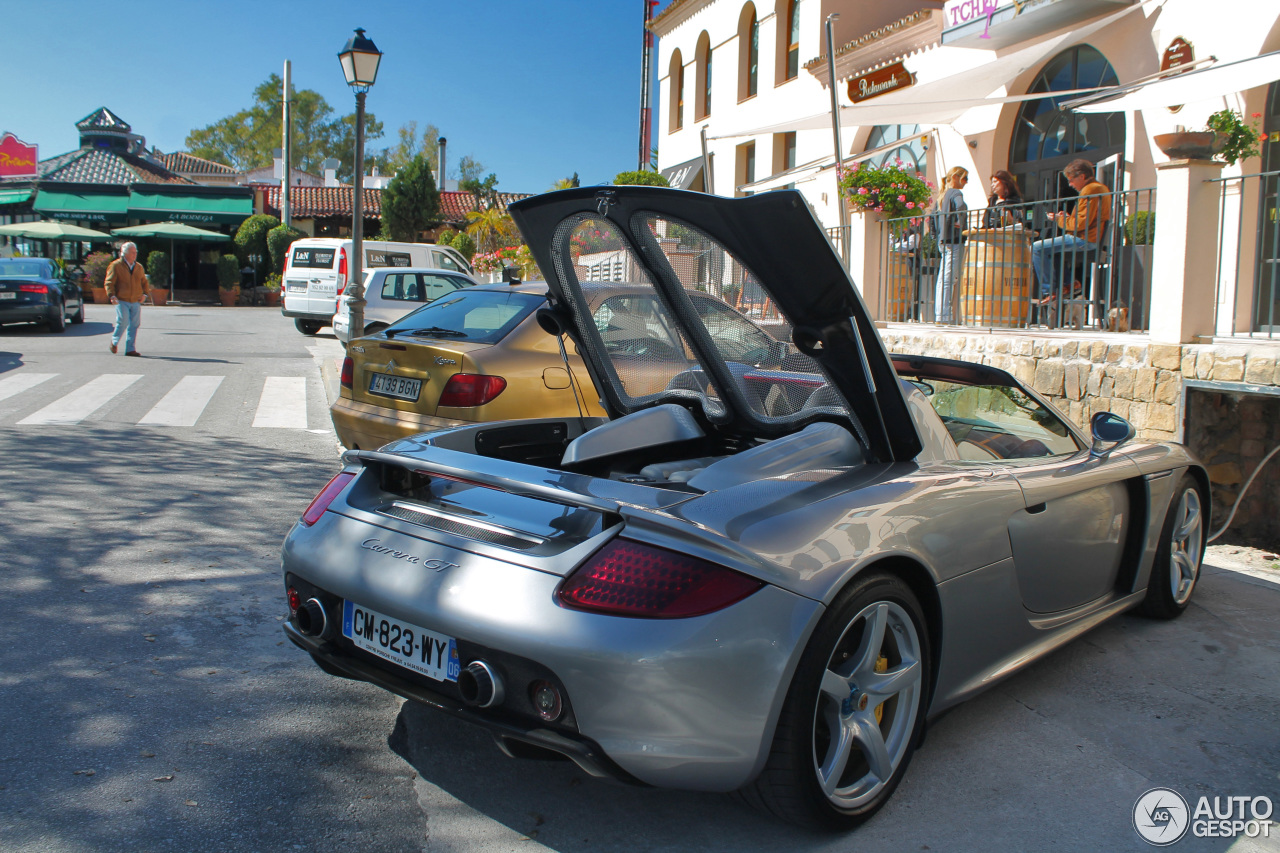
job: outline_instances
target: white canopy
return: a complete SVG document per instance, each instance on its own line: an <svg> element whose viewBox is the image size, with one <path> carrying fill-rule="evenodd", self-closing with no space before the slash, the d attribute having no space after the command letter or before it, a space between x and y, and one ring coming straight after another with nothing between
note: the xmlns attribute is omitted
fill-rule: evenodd
<svg viewBox="0 0 1280 853"><path fill-rule="evenodd" d="M1193 103L1243 91L1280 80L1280 50L1258 56L1210 67L1152 81L1137 87L1117 87L1114 97L1081 105L1070 105L1075 112L1087 113L1137 111Z"/></svg>
<svg viewBox="0 0 1280 853"><path fill-rule="evenodd" d="M864 127L889 124L915 124L925 127L948 126L970 109L997 104L1035 100L1049 96L1054 98L1096 92L1092 89L1022 95L995 95L1023 73L1039 65L1071 44L1083 43L1096 32L1112 25L1121 17L1141 8L1143 4L1136 4L1100 19L1084 27L1066 32L999 57L988 51L965 51L977 54L988 54L992 58L965 71L889 93L855 106L842 106L840 110L841 127ZM709 134L707 139L725 139L831 127L830 111L760 127Z"/></svg>

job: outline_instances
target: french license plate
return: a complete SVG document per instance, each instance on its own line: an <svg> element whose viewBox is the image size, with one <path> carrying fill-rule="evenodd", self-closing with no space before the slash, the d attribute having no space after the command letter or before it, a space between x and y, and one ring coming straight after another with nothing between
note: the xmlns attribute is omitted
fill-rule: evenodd
<svg viewBox="0 0 1280 853"><path fill-rule="evenodd" d="M418 399L421 387L421 380L376 373L371 376L369 389L370 393L413 401Z"/></svg>
<svg viewBox="0 0 1280 853"><path fill-rule="evenodd" d="M286 286L288 292L306 292L307 288L307 282L287 281Z"/></svg>
<svg viewBox="0 0 1280 853"><path fill-rule="evenodd" d="M456 640L368 609L349 600L344 600L342 632L356 647L434 680L456 682L460 669Z"/></svg>
<svg viewBox="0 0 1280 853"><path fill-rule="evenodd" d="M16 292L0 292L0 299L16 299Z"/></svg>

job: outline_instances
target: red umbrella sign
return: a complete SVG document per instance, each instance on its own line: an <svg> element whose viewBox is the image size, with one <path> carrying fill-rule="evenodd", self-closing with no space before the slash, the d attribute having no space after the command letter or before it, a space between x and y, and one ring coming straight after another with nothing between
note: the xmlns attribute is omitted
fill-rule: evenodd
<svg viewBox="0 0 1280 853"><path fill-rule="evenodd" d="M0 139L0 178L24 178L37 176L37 146L24 143L11 133L7 132Z"/></svg>

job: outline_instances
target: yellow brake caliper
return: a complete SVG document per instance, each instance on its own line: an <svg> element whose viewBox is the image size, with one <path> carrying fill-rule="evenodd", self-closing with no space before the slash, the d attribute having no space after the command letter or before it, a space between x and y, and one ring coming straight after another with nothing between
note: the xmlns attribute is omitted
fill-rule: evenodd
<svg viewBox="0 0 1280 853"><path fill-rule="evenodd" d="M886 656L879 656L873 670L878 673L883 673L887 671L889 662ZM878 725L882 722L883 712L883 702L874 709L875 717Z"/></svg>

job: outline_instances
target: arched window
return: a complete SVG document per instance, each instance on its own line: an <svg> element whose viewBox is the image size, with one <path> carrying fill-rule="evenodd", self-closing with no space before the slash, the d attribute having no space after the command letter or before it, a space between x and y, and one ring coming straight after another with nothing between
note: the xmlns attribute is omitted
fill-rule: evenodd
<svg viewBox="0 0 1280 853"><path fill-rule="evenodd" d="M754 4L749 2L744 5L740 18L738 30L739 56L739 85L738 97L740 101L755 96L758 92L759 50L759 23Z"/></svg>
<svg viewBox="0 0 1280 853"><path fill-rule="evenodd" d="M788 41L787 46L786 74L785 79L790 80L798 76L799 67L800 11L800 0L792 0L789 5L787 20Z"/></svg>
<svg viewBox="0 0 1280 853"><path fill-rule="evenodd" d="M695 119L701 119L710 115L711 107L712 54L709 36L705 30L699 37L695 54L697 66L697 108L695 112Z"/></svg>
<svg viewBox="0 0 1280 853"><path fill-rule="evenodd" d="M681 129L683 125L684 101L684 68L680 51L678 49L673 52L669 69L669 83L670 87L669 108L670 112L669 123L669 132L673 132Z"/></svg>
<svg viewBox="0 0 1280 853"><path fill-rule="evenodd" d="M1076 113L1060 108L1061 98L1046 97L1024 103L1018 112L1009 159L1009 170L1017 180L1024 196L1030 199L1046 199L1075 195L1061 175L1062 168L1072 160L1080 157L1097 162L1113 154L1123 152L1125 140L1125 118L1123 113L1092 114ZM1047 93L1083 88L1118 85L1118 79L1111 65L1099 51L1088 45L1080 45L1058 54L1045 65L1028 90L1028 94Z"/></svg>
<svg viewBox="0 0 1280 853"><path fill-rule="evenodd" d="M897 142L898 146L866 160L869 165L881 166L887 163L896 165L900 161L903 168L910 173L915 172L923 174L926 170L925 150L920 140L921 132L919 125L882 125L874 127L868 139L864 150L872 150Z"/></svg>

